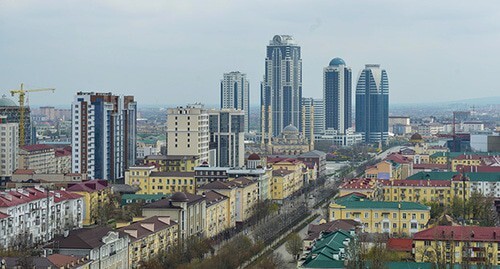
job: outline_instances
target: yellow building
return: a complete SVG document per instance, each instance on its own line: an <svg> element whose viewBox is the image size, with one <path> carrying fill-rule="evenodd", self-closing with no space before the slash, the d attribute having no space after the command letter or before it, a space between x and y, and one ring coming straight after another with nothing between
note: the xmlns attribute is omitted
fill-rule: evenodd
<svg viewBox="0 0 500 269"><path fill-rule="evenodd" d="M93 180L89 181L76 183L69 183L67 190L81 195L83 196L84 204L85 206L84 213L83 226L91 225L95 224L98 218L102 208L102 206L110 202L111 191L111 187L109 186L107 181L101 180Z"/></svg>
<svg viewBox="0 0 500 269"><path fill-rule="evenodd" d="M160 172L156 171L156 166L132 166L125 174L125 184L138 187L141 189L136 194L172 194L176 192L185 192L194 194L196 191L195 176L194 172L180 172L174 171Z"/></svg>
<svg viewBox="0 0 500 269"><path fill-rule="evenodd" d="M352 194L336 200L329 205L329 221L340 219L352 219L362 223L364 232L371 233L388 233L394 235L403 235L410 236L426 228L427 223L430 217L430 208L421 204L413 202L396 202L374 201L364 199L361 195Z"/></svg>
<svg viewBox="0 0 500 269"><path fill-rule="evenodd" d="M416 233L413 238L413 251L416 262L422 262L454 264L486 265L486 267L494 265L499 265L500 227L455 226L437 226Z"/></svg>
<svg viewBox="0 0 500 269"><path fill-rule="evenodd" d="M56 173L56 163L55 152L54 148L48 145L42 144L36 144L32 145L26 145L19 148L18 161L18 169L25 169L33 170L37 173Z"/></svg>
<svg viewBox="0 0 500 269"><path fill-rule="evenodd" d="M240 177L235 179L229 182L237 185L236 195L235 214L235 218L236 222L243 222L247 220L252 214L259 200L259 190L257 182L250 179L244 177Z"/></svg>
<svg viewBox="0 0 500 269"><path fill-rule="evenodd" d="M157 167L158 171L163 172L171 171L184 172L194 171L194 168L199 165L199 156L183 155L166 155L168 156L162 155L149 155L144 158L143 164L149 166L153 165Z"/></svg>
<svg viewBox="0 0 500 269"><path fill-rule="evenodd" d="M482 164L482 158L480 155L462 154L451 160L451 167L453 172L457 172L457 166L478 166Z"/></svg>
<svg viewBox="0 0 500 269"><path fill-rule="evenodd" d="M430 155L430 163L437 164L448 165L448 160L449 152L437 152L435 153Z"/></svg>
<svg viewBox="0 0 500 269"><path fill-rule="evenodd" d="M276 157L274 158L268 157L267 161L273 170L269 191L273 200L281 201L289 197L296 192L300 190L308 179L309 174L307 166L303 162L293 158L286 158Z"/></svg>
<svg viewBox="0 0 500 269"><path fill-rule="evenodd" d="M140 267L140 262L149 260L157 255L161 251L166 251L175 244L178 242L178 225L175 221L171 220L169 216L154 216L131 224L121 228L118 230L129 235L130 239L129 247L129 268L136 268Z"/></svg>
<svg viewBox="0 0 500 269"><path fill-rule="evenodd" d="M206 236L210 238L215 236L219 234L225 230L229 228L234 227L234 223L231 223L229 205L229 198L215 191L210 190L202 193L205 197L206 201Z"/></svg>
<svg viewBox="0 0 500 269"><path fill-rule="evenodd" d="M365 173L364 177L366 178L379 179L386 179L395 178L393 174L392 167L391 163L388 161L381 161L376 164L365 169Z"/></svg>
<svg viewBox="0 0 500 269"><path fill-rule="evenodd" d="M228 213L227 226L230 228L235 226L236 222L236 202L237 184L230 182L214 181L204 185L197 189L197 195L201 195L205 192L214 191L228 198L228 203L227 207Z"/></svg>
<svg viewBox="0 0 500 269"><path fill-rule="evenodd" d="M427 202L437 202L444 205L446 205L454 200L452 199L456 196L462 199L465 193L466 198L470 197L471 193L471 183L469 177L462 178L461 175L455 172L420 172L409 177L405 180L395 181L396 188L393 186L389 186L390 183L386 183L384 187L384 197L394 202L395 196L400 196L395 198L404 201L416 201L424 203Z"/></svg>
<svg viewBox="0 0 500 269"><path fill-rule="evenodd" d="M437 202L442 205L449 205L455 192L452 189L452 184L451 180L412 180L408 179L406 180L398 180L384 181L382 189L383 189L384 201L391 201L395 202L404 201L425 203L432 202Z"/></svg>
<svg viewBox="0 0 500 269"><path fill-rule="evenodd" d="M229 181L224 182L220 181L215 181L201 186L198 190L198 194L212 190L229 198L229 214L230 220L228 226L233 227L236 222L245 222L252 214L255 206L259 200L259 190L257 181L242 177L240 177Z"/></svg>

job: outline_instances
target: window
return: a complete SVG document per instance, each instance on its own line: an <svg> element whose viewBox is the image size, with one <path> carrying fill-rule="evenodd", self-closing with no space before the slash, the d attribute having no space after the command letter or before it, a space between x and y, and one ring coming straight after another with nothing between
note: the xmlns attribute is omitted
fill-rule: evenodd
<svg viewBox="0 0 500 269"><path fill-rule="evenodd" d="M375 212L374 217L377 218L379 217L377 212L376 214Z"/></svg>
<svg viewBox="0 0 500 269"><path fill-rule="evenodd" d="M403 213L402 215L403 219L406 219L406 213Z"/></svg>
<svg viewBox="0 0 500 269"><path fill-rule="evenodd" d="M396 219L397 218L397 214L395 213L393 213L393 219Z"/></svg>
<svg viewBox="0 0 500 269"><path fill-rule="evenodd" d="M424 241L424 246L431 246L431 241L426 241L428 240Z"/></svg>
<svg viewBox="0 0 500 269"><path fill-rule="evenodd" d="M422 219L424 219L424 214L420 214L420 219L424 220Z"/></svg>

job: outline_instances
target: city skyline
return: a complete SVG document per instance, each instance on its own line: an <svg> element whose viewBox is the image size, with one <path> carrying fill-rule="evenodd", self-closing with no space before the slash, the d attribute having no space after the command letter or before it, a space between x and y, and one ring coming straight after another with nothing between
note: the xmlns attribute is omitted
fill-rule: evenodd
<svg viewBox="0 0 500 269"><path fill-rule="evenodd" d="M303 86L304 96L319 98L322 90L321 71L326 60L339 56L349 62L355 77L366 63L381 63L391 74L391 100L395 103L423 103L429 94L440 92L433 100L438 101L450 100L458 90L461 94L460 99L494 96L497 92L494 71L498 60L493 57L499 38L495 33L499 25L493 0L475 5L444 2L437 3L421 2L406 5L389 1L362 4L371 12L360 10L355 4L319 2L315 5L296 5L284 7L276 3L268 3L270 7L255 20L252 14L266 4L261 2L238 5L156 3L146 1L136 6L132 1L91 3L77 2L69 7L50 0L42 5L33 1L5 1L0 4L0 33L8 42L0 43L0 55L9 65L0 66L1 94L23 82L32 87L54 87L58 90L50 102L54 105L65 104L76 91L115 91L137 96L139 103L152 105L179 104L197 101L215 105L218 98L213 93L218 87L220 74L232 70L246 71L251 86L250 103L257 104L260 97L258 87L263 71L262 60L266 57L261 46L274 34L292 34L302 48L304 71ZM45 105L47 101L33 96L31 105ZM174 96L164 99L156 97L166 93ZM232 22L223 32L218 30ZM330 29L334 26L337 31L332 35ZM275 12L282 7L286 12ZM414 82L415 76L423 79ZM332 16L331 10L339 11ZM179 90L186 94L176 95ZM202 43L204 50L198 50Z"/></svg>

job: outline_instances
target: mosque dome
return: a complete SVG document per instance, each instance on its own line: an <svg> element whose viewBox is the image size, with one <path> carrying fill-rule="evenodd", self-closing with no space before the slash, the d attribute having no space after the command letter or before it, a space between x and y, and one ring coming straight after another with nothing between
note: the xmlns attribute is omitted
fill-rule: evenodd
<svg viewBox="0 0 500 269"><path fill-rule="evenodd" d="M342 59L337 57L337 58L332 59L329 64L329 66L333 66L346 65L345 61Z"/></svg>
<svg viewBox="0 0 500 269"><path fill-rule="evenodd" d="M283 129L283 131L281 132L290 134L293 133L297 133L299 132L298 128L291 124L287 126Z"/></svg>
<svg viewBox="0 0 500 269"><path fill-rule="evenodd" d="M2 95L0 99L0 107L17 107L18 105L12 100L6 97L6 95Z"/></svg>

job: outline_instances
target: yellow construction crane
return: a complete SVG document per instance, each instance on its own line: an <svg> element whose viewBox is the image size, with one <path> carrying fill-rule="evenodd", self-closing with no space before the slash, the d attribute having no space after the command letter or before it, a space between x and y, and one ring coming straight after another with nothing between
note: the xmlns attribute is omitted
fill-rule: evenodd
<svg viewBox="0 0 500 269"><path fill-rule="evenodd" d="M25 116L24 118L25 112L25 93L36 92L46 91L50 91L54 92L56 90L53 88L29 89L24 89L24 85L25 84L21 83L20 89L11 90L10 92L13 97L15 94L19 94L20 119L19 120L19 133L20 137L19 142L20 146L26 145L25 144L25 131L24 124Z"/></svg>

